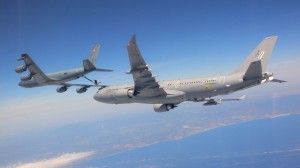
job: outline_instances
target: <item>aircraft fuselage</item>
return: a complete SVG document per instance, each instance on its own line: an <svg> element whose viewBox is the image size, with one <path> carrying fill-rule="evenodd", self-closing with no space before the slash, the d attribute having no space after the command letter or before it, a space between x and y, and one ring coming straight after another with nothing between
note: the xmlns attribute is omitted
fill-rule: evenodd
<svg viewBox="0 0 300 168"><path fill-rule="evenodd" d="M146 89L141 93L135 96L131 96L128 92L133 89L134 85L123 85L107 87L99 90L94 96L94 99L100 102L112 104L138 103L155 104L178 104L185 101L195 101L193 102L203 101L207 98L213 97L219 95L224 95L240 90L254 86L258 85L267 81L272 78L272 74L265 74L265 77L261 78L244 81L243 78L243 74L232 74L232 75L203 78L182 79L165 81L158 81L162 92L167 92L167 94L160 94L158 97L157 90L153 89Z"/></svg>
<svg viewBox="0 0 300 168"><path fill-rule="evenodd" d="M48 85L58 85L63 83L68 82L81 77L89 73L89 71L85 71L84 68L77 68L75 69L67 70L58 72L50 73L46 74L46 75L50 80L46 82L40 83L39 83L35 81L33 76L30 80L25 81L21 81L19 82L19 86L25 87L27 88L43 86Z"/></svg>

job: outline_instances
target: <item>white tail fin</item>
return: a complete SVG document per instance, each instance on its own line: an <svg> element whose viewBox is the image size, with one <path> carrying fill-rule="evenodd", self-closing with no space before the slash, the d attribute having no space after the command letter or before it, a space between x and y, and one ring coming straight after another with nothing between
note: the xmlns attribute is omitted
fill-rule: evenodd
<svg viewBox="0 0 300 168"><path fill-rule="evenodd" d="M250 54L242 64L234 73L241 73L239 72L245 73L251 76L258 76L262 75L262 73L266 72L267 65L272 54L273 49L277 40L278 36L271 36L265 38ZM259 64L260 64L261 68L256 66ZM254 70L258 68L260 69L258 70ZM255 73L261 73L259 74L253 74Z"/></svg>

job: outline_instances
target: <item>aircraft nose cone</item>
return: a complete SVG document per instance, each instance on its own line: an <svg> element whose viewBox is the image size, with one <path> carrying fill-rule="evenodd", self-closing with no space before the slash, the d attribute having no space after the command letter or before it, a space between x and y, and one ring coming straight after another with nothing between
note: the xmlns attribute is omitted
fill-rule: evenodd
<svg viewBox="0 0 300 168"><path fill-rule="evenodd" d="M93 97L95 100L103 103L111 103L112 100L110 96L105 94L106 93L101 92L97 92Z"/></svg>
<svg viewBox="0 0 300 168"><path fill-rule="evenodd" d="M23 82L22 81L17 84L22 87L23 87Z"/></svg>
<svg viewBox="0 0 300 168"><path fill-rule="evenodd" d="M96 94L94 94L93 98L98 101L99 97L97 92Z"/></svg>
<svg viewBox="0 0 300 168"><path fill-rule="evenodd" d="M96 93L93 97L94 99L100 102L105 102L105 98L99 93Z"/></svg>

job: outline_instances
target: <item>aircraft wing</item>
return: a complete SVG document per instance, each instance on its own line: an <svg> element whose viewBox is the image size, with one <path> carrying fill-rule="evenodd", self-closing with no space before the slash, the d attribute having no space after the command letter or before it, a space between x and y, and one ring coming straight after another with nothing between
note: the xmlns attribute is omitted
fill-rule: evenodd
<svg viewBox="0 0 300 168"><path fill-rule="evenodd" d="M26 66L30 72L30 73L34 79L37 83L43 83L51 81L52 80L48 78L45 74L36 64L31 58L28 54L23 54L22 53L21 58L17 59L19 60L23 60Z"/></svg>
<svg viewBox="0 0 300 168"><path fill-rule="evenodd" d="M59 83L61 84L56 84L58 85L70 87L73 86L79 86L88 88L91 87L96 87L103 88L108 86L106 85L102 85L88 84L79 84L65 83Z"/></svg>
<svg viewBox="0 0 300 168"><path fill-rule="evenodd" d="M131 67L131 70L127 73L133 75L134 84L135 84L134 88L135 94L137 94L141 92L142 90L147 89L159 89L159 85L155 78L152 74L151 71L148 66L145 62L142 56L136 43L136 37L137 36L133 35L127 46L129 59Z"/></svg>
<svg viewBox="0 0 300 168"><path fill-rule="evenodd" d="M82 93L86 92L88 88L93 87L98 87L99 89L99 90L104 88L108 86L102 85L97 85L99 84L95 85L81 84L62 83L58 83L57 85L62 85L55 90L59 93L61 93L67 91L68 88L72 86L78 86L80 87L76 89L76 92L80 94L81 93Z"/></svg>
<svg viewBox="0 0 300 168"><path fill-rule="evenodd" d="M215 105L219 104L219 102L224 101L238 101L242 100L247 96L245 95L241 96L240 98L236 98L232 99L233 98L227 99L229 98L225 99L212 99L214 98L204 99L206 100L203 100L207 102L203 104L204 106Z"/></svg>

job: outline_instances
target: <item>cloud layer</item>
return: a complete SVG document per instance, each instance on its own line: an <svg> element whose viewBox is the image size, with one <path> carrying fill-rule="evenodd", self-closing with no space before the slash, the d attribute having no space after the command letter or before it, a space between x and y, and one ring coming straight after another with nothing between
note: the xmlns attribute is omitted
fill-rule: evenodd
<svg viewBox="0 0 300 168"><path fill-rule="evenodd" d="M75 162L87 159L96 153L93 151L88 151L88 152L70 153L63 154L57 157L44 160L42 160L30 163L26 163L13 166L9 166L9 167L20 168L58 168L73 164Z"/></svg>
<svg viewBox="0 0 300 168"><path fill-rule="evenodd" d="M26 96L0 102L0 137L17 134L21 132L50 127L83 122L88 122L98 120L102 120L117 116L123 115L127 113L133 113L132 107L133 109L141 109L137 107L142 105L122 105L122 109L118 106L109 104L105 104L97 102L92 98L93 92L91 89L90 92L83 95L78 95L75 93L71 92L64 94L57 94L56 92L45 94L41 93L37 95L29 97Z"/></svg>

